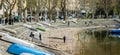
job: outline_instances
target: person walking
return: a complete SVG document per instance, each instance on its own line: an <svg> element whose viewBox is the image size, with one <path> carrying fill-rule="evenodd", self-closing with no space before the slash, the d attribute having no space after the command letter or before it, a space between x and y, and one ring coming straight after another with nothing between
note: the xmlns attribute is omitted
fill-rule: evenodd
<svg viewBox="0 0 120 55"><path fill-rule="evenodd" d="M40 41L42 40L41 33L39 33L39 37Z"/></svg>
<svg viewBox="0 0 120 55"><path fill-rule="evenodd" d="M63 38L64 44L66 41L66 36L64 36Z"/></svg>
<svg viewBox="0 0 120 55"><path fill-rule="evenodd" d="M33 31L32 33L31 31L30 36L32 39L33 42L34 36Z"/></svg>

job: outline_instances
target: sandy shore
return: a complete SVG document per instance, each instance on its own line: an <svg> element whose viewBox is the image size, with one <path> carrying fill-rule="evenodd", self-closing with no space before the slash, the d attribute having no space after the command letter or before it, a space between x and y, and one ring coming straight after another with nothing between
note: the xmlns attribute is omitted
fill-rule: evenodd
<svg viewBox="0 0 120 55"><path fill-rule="evenodd" d="M76 34L77 34L77 32L81 30L81 28L87 27L86 26L84 23L84 21L80 21L80 22L76 24L72 23L71 23L70 27L66 27L66 24L64 24L64 25L60 23L60 26L58 22L58 24L54 23L53 25L57 25L55 26L59 28L58 29L54 28L50 28L49 26L49 30L45 31L46 32L41 32L42 36L42 41L41 42L48 45L50 47L61 51L62 52L66 53L64 54L60 54L63 55L74 55L75 50L74 52L75 48L76 50L76 46L78 38ZM25 38L25 37L29 37L30 31L31 30L27 29L28 28L24 28L18 25L17 27L11 26L7 28L10 28L15 30L19 33L17 34L21 34L21 35L20 38L21 36ZM117 23L116 22L106 21L106 19L103 23L103 20L99 21L97 21L95 20L93 24L90 25L93 26L99 26L104 25L104 22L108 24L105 25L108 25L112 23L113 24ZM65 35L67 38L66 43L63 43L63 39L62 39ZM7 47L3 47L5 48L0 48L0 50L2 50L4 51L0 51L0 53L3 52L7 53L5 52L6 51L2 49L6 48ZM38 27L39 26L35 25L35 23L34 23L30 24L30 25ZM0 47L3 45L1 44L5 42L0 41L0 42ZM4 55L10 55L8 53ZM79 37L82 39L82 36ZM7 44L4 46L8 45L10 44ZM20 29L20 30L17 29L21 28ZM26 30L30 30L29 31L28 31ZM26 32L21 32L24 31ZM12 27L14 28L11 28Z"/></svg>
<svg viewBox="0 0 120 55"><path fill-rule="evenodd" d="M81 29L77 28L61 28L57 29L51 29L47 31L42 33L43 38L42 36L43 39L42 42L49 45L49 46L53 48L61 51L65 53L65 55L73 55L75 46L75 43L77 36L76 37L77 32ZM64 43L62 38L64 37L62 36L66 36L67 40L66 39L66 43Z"/></svg>

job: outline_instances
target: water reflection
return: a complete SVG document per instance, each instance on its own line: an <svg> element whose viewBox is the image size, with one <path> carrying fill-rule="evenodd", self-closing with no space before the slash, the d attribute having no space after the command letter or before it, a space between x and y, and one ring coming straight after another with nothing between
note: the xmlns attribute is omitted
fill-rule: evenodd
<svg viewBox="0 0 120 55"><path fill-rule="evenodd" d="M108 36L110 35L109 31L95 31L93 32L86 32L88 33L84 32L80 32L76 35L78 35L78 41L76 43L75 54L73 55L120 55L120 38L114 37L116 38Z"/></svg>

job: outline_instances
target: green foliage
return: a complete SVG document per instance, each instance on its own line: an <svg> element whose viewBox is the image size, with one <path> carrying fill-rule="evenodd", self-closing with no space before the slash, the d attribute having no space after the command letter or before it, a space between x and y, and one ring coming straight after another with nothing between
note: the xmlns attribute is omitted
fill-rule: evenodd
<svg viewBox="0 0 120 55"><path fill-rule="evenodd" d="M118 12L117 8L114 8L113 11L115 15L119 13Z"/></svg>

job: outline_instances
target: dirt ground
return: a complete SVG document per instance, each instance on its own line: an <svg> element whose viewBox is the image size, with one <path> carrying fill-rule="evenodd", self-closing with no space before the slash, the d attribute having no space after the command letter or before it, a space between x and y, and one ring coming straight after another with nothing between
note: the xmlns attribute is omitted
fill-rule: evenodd
<svg viewBox="0 0 120 55"><path fill-rule="evenodd" d="M77 37L76 38L77 32L81 29L77 28L60 28L58 29L51 29L47 31L42 33L42 37L43 35L42 39L43 37L42 43L48 44L49 46L53 48L61 51L65 53L65 55L73 55L75 46L75 42ZM63 42L63 37L66 36L66 43Z"/></svg>

